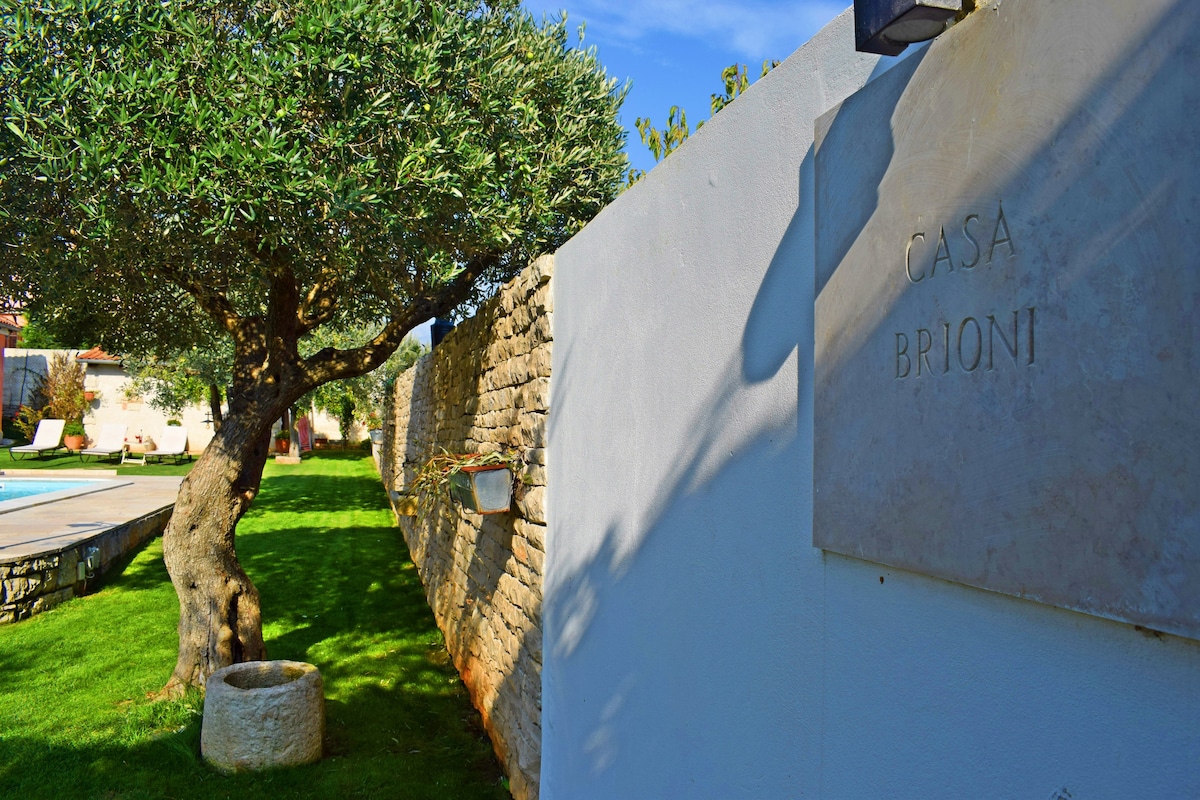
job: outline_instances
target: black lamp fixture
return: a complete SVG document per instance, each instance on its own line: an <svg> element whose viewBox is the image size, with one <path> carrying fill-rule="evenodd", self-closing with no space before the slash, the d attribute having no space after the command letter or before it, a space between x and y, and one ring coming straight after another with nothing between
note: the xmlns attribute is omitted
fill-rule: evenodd
<svg viewBox="0 0 1200 800"><path fill-rule="evenodd" d="M856 51L890 56L899 55L909 44L934 38L944 30L948 24L963 8L963 0L854 0Z"/></svg>
<svg viewBox="0 0 1200 800"><path fill-rule="evenodd" d="M451 319L439 317L435 319L431 327L431 347L437 347L445 336L456 327Z"/></svg>

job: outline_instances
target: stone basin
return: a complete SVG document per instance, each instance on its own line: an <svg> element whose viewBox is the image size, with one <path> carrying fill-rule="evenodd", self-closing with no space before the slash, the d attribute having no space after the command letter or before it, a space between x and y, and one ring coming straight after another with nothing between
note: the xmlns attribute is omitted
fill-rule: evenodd
<svg viewBox="0 0 1200 800"><path fill-rule="evenodd" d="M323 680L315 665L301 662L277 660L235 664L215 671L207 681L201 736L202 757L219 771L230 773L310 763L321 759L324 728Z"/></svg>

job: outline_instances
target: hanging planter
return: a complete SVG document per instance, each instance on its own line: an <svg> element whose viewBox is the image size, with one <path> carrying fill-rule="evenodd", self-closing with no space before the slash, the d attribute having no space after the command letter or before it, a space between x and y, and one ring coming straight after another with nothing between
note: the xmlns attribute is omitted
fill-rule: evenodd
<svg viewBox="0 0 1200 800"><path fill-rule="evenodd" d="M519 456L510 453L496 452L477 454L451 454L444 451L439 455L432 457L420 471L410 490L415 495L447 484L451 498L467 510L481 514L507 513L511 506L513 482L513 465L520 462Z"/></svg>
<svg viewBox="0 0 1200 800"><path fill-rule="evenodd" d="M511 505L513 476L507 465L484 465L480 466L465 466L450 476L449 483L451 496L468 510L481 514L495 514L508 512Z"/></svg>
<svg viewBox="0 0 1200 800"><path fill-rule="evenodd" d="M398 516L416 516L418 507L417 498L415 495L405 493L393 490L390 494L395 512Z"/></svg>

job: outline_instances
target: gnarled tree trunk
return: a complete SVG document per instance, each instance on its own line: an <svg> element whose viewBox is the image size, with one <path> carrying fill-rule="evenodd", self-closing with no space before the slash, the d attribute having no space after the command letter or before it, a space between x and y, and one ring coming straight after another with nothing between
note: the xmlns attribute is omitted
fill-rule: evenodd
<svg viewBox="0 0 1200 800"><path fill-rule="evenodd" d="M420 301L392 320L370 342L349 351L326 348L306 359L299 357L298 340L323 321L302 313L298 286L289 269L277 266L266 316L238 316L229 300L196 283L188 291L234 339L233 382L227 395L229 410L209 446L184 480L164 536L164 560L180 601L179 648L175 669L163 692L169 695L182 693L188 685L203 686L211 672L234 663L266 659L258 592L235 557L235 527L259 491L263 469L269 454L271 425L307 391L332 380L358 376L383 364L417 322L461 304L477 275L473 266L460 273L437 305ZM320 306L318 318L332 313L320 302L321 292L311 291L306 302Z"/></svg>
<svg viewBox="0 0 1200 800"><path fill-rule="evenodd" d="M182 483L173 514L164 534L164 560L180 601L178 662L164 692L177 695L188 685L203 685L212 672L231 663L265 659L258 592L236 559L234 529L258 492L269 447L269 430L230 415Z"/></svg>

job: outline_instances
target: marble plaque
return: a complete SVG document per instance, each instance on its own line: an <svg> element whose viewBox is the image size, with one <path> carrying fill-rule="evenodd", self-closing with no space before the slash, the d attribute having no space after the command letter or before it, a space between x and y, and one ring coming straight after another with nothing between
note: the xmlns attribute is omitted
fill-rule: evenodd
<svg viewBox="0 0 1200 800"><path fill-rule="evenodd" d="M1043 0L1005 0L986 6L818 120L816 149L817 221L814 544L830 551L1190 637L1200 638L1200 156L1200 3L1111 0L1084 5Z"/></svg>

